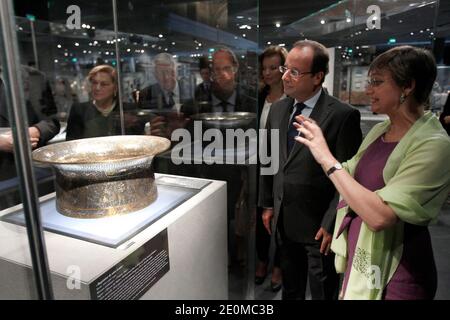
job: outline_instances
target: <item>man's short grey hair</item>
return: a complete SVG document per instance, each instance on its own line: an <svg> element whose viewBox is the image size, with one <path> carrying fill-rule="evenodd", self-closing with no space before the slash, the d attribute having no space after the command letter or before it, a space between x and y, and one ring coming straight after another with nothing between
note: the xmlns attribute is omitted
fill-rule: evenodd
<svg viewBox="0 0 450 320"><path fill-rule="evenodd" d="M154 64L154 65L159 64L170 64L171 66L175 66L176 64L175 60L171 54L165 53L160 53L156 55L153 60Z"/></svg>

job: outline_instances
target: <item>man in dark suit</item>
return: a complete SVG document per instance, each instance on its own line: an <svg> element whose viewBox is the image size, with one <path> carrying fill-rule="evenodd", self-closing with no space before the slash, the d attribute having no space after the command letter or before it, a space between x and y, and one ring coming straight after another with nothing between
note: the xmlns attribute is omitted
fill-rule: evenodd
<svg viewBox="0 0 450 320"><path fill-rule="evenodd" d="M281 249L281 264L283 280L282 299L305 299L306 282L308 277L312 299L336 299L338 291L338 277L334 269L334 257L329 251L336 212L337 194L335 189L308 149L293 140L297 133L292 123L296 115L302 114L315 120L321 128L331 150L339 161L345 161L354 155L361 142L360 115L357 110L327 94L321 86L328 71L328 53L324 46L314 41L298 41L289 53L284 67L279 68L283 75L284 91L289 97L274 104L268 117L266 127L271 135L276 129L279 133L279 154L272 154L272 161L279 161L278 172L261 177L260 204L263 208L263 221L268 233L275 232L277 242ZM271 150L270 136L268 146Z"/></svg>
<svg viewBox="0 0 450 320"><path fill-rule="evenodd" d="M211 92L208 101L199 101L196 99L185 103L181 109L184 114L189 115L197 113L222 112L256 112L256 99L251 97L238 89L237 77L239 66L239 62L234 52L230 48L223 46L217 47L212 57L212 73Z"/></svg>
<svg viewBox="0 0 450 320"><path fill-rule="evenodd" d="M0 197L0 210L16 205L22 201L19 192L19 183L17 177L16 165L13 152L14 145L13 136L9 132L12 125L9 119L7 104L5 84L0 76L0 189L2 194ZM29 99L25 99L28 124L28 132L31 146L33 149L43 146L59 132L60 126L55 114L45 115L36 113ZM39 192L40 196L54 191L53 186L53 181L48 181L45 179L40 180L40 178L46 178L52 174L44 169L35 169ZM42 105L48 110L52 110L50 105ZM1 132L3 127L6 132ZM24 83L24 87L28 85ZM56 108L52 111L56 112Z"/></svg>
<svg viewBox="0 0 450 320"><path fill-rule="evenodd" d="M160 53L154 57L154 75L157 81L158 82L145 88L140 91L138 100L140 107L144 109L169 110L179 111L180 105L192 98L192 95L189 91L189 87L177 79L176 64L171 54L165 53Z"/></svg>
<svg viewBox="0 0 450 320"><path fill-rule="evenodd" d="M205 65L200 68L200 75L203 81L196 87L194 95L196 101L210 101L211 99L211 71L209 67Z"/></svg>
<svg viewBox="0 0 450 320"><path fill-rule="evenodd" d="M248 98L237 86L237 75L239 67L239 62L234 52L230 49L226 47L218 47L214 53L212 59L212 72L213 80L211 90L211 112L227 112L250 111L251 107L254 107L255 103L250 102Z"/></svg>
<svg viewBox="0 0 450 320"><path fill-rule="evenodd" d="M28 132L30 140L30 143L33 149L44 145L58 133L60 129L60 125L55 114L47 116L38 116L31 105L30 101L26 99L26 109L29 127ZM13 143L12 135L8 133L0 135L0 180L9 179L16 176L16 174L13 151ZM10 128L11 124L9 120L8 109L7 111L6 89L2 79L0 77L0 128Z"/></svg>

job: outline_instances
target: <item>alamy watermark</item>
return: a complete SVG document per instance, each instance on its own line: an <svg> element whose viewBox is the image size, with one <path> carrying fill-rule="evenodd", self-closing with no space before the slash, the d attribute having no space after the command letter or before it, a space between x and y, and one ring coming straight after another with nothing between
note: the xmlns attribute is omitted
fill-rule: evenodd
<svg viewBox="0 0 450 320"><path fill-rule="evenodd" d="M70 290L80 290L81 288L81 269L79 266L75 265L69 265L66 270L67 278L66 283L66 287Z"/></svg>
<svg viewBox="0 0 450 320"><path fill-rule="evenodd" d="M379 6L375 5L369 5L366 12L371 14L368 18L366 22L367 28L370 30L377 29L381 29L381 10Z"/></svg>
<svg viewBox="0 0 450 320"><path fill-rule="evenodd" d="M367 285L369 289L381 289L381 271L379 266L375 265L371 265L369 268L368 273L369 277L367 280Z"/></svg>
<svg viewBox="0 0 450 320"><path fill-rule="evenodd" d="M273 175L277 173L279 168L279 130L275 129L269 131L265 129L259 129L259 149L258 146L258 138L256 129L225 129L225 138L222 130L211 128L203 132L203 126L201 121L194 121L193 137L189 130L181 128L176 130L172 133L171 140L179 143L172 148L171 155L171 160L175 165L186 164L258 164L258 159L261 166L261 175ZM269 156L267 145L269 142L271 154Z"/></svg>
<svg viewBox="0 0 450 320"><path fill-rule="evenodd" d="M81 10L79 6L75 5L71 5L66 9L66 13L71 15L67 18L66 22L66 26L69 30L80 29L81 29Z"/></svg>

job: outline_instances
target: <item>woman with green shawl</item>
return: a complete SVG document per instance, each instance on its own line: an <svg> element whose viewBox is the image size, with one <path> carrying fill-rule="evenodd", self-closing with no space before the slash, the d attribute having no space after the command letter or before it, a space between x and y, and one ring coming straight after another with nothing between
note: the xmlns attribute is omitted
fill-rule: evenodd
<svg viewBox="0 0 450 320"><path fill-rule="evenodd" d="M371 99L371 110L379 114L386 114L390 119L376 125L368 134L354 157L342 165L336 160L329 150L320 128L310 119L300 116L296 117L299 134L296 140L308 147L336 187L341 196L337 214L331 249L335 252L335 264L337 272L345 274L340 299L384 299L388 300L433 299L437 285L437 274L427 226L436 218L450 190L450 140L437 118L430 112L425 111L425 105L436 77L436 63L431 53L426 50L408 46L401 46L389 50L376 58L370 66L366 93Z"/></svg>

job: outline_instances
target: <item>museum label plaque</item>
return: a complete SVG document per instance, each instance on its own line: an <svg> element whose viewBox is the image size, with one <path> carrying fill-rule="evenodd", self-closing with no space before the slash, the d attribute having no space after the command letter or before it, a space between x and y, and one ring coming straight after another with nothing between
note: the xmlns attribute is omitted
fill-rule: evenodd
<svg viewBox="0 0 450 320"><path fill-rule="evenodd" d="M138 299L145 293L165 274L170 270L169 258L168 239L167 229L165 229L101 276L90 284L91 299L96 300L134 300Z"/></svg>

